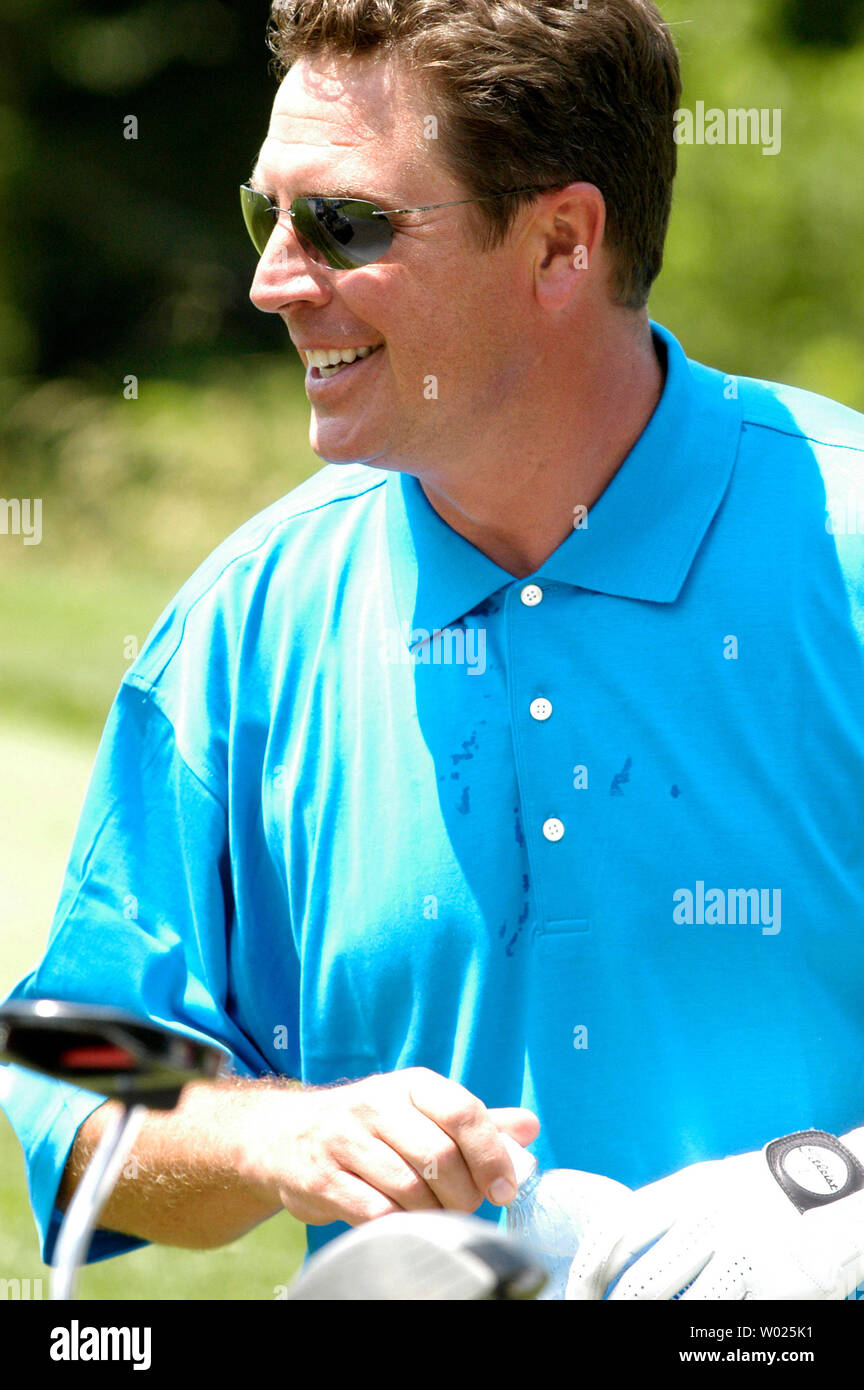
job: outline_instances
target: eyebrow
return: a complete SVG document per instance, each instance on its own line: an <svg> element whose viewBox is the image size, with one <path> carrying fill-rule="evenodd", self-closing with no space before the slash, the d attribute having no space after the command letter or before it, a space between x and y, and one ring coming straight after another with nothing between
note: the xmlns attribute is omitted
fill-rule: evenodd
<svg viewBox="0 0 864 1390"><path fill-rule="evenodd" d="M388 203L395 209L401 206L399 200L393 194L377 192L373 195L367 192L362 192L342 186L331 186L327 188L316 187L313 194L311 190L296 196L310 196L329 197L372 202L386 210L384 205ZM275 200L275 183L261 179L256 174L257 162L249 177L248 184L254 191L263 193Z"/></svg>

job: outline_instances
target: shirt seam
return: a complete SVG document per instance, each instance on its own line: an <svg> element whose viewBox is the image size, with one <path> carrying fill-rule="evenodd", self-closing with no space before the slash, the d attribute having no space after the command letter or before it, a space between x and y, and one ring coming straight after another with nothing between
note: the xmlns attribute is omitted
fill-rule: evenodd
<svg viewBox="0 0 864 1390"><path fill-rule="evenodd" d="M228 809L225 801L191 764L181 748L173 722L161 702L158 690L133 673L129 673L124 682L135 687L144 697L150 700L157 712L165 721L170 729L174 748L178 757L188 772L193 778L217 804L227 817ZM218 782L218 778L206 758L202 758L202 764L214 782Z"/></svg>
<svg viewBox="0 0 864 1390"><path fill-rule="evenodd" d="M177 654L184 638L187 624L193 611L221 581L233 565L252 556L270 542L279 529L300 518L342 501L351 501L384 485L386 479L377 479L368 486L347 496L331 497L282 519L275 523L259 541L240 553L231 557L201 592L196 595L187 606L183 615L181 628L174 646L164 659L152 682L143 680L130 673L123 679L136 685L141 689L149 692L155 689L155 682L161 678Z"/></svg>
<svg viewBox="0 0 864 1390"><path fill-rule="evenodd" d="M801 430L792 431L766 422L750 419L744 415L741 424L771 431L789 438L799 439L825 447L842 449L864 454L864 441L860 444L846 443L836 440L821 438Z"/></svg>

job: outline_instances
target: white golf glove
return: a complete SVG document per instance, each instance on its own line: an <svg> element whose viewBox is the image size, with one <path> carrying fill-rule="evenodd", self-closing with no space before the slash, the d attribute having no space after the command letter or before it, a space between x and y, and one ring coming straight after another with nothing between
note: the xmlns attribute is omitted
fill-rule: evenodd
<svg viewBox="0 0 864 1390"><path fill-rule="evenodd" d="M571 1266L566 1295L567 1299L668 1300L680 1295L684 1300L842 1300L864 1281L864 1166L843 1142L821 1131L808 1131L770 1142L763 1151L692 1165L670 1176L633 1192L617 1214L617 1222L592 1231L591 1243L579 1248Z"/></svg>

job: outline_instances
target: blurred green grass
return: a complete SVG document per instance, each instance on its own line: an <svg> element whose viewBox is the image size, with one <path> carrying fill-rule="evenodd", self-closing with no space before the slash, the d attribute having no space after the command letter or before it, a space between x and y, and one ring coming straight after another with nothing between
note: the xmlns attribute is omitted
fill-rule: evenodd
<svg viewBox="0 0 864 1390"><path fill-rule="evenodd" d="M29 563L8 566L0 584L0 710L29 719L36 717L70 731L93 733L100 728L128 663L124 658L124 639L133 635L141 642L170 597L170 584L151 575L134 575L117 569L107 576L40 557L38 562L27 557Z"/></svg>
<svg viewBox="0 0 864 1390"><path fill-rule="evenodd" d="M137 398L124 395L124 377L0 382L0 455L6 496L43 497L43 536L38 555L74 561L92 571L111 565L126 571L164 575L178 581L230 531L321 464L308 446L308 409L299 362L292 347L281 356L190 360L179 378L149 374L137 382Z"/></svg>

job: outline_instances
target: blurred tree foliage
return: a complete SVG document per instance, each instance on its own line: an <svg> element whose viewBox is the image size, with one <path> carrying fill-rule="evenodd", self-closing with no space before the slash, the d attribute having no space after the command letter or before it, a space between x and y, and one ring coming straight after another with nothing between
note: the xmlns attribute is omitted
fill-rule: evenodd
<svg viewBox="0 0 864 1390"><path fill-rule="evenodd" d="M266 127L274 86L265 39L269 0L141 0L119 5L100 0L4 0L0 26L0 374L54 375L81 372L170 371L199 354L284 348L280 327L251 310L247 298L252 262L237 210L237 185L247 174ZM858 157L864 110L864 0L661 0L680 47L685 75L685 104L783 108L783 150L777 158L734 147L682 147L679 189L665 276L656 299L695 355L733 354L756 372L805 374L822 390L834 380L861 405L859 344L862 340L861 234L864 218ZM137 139L124 138L130 115L137 119Z"/></svg>
<svg viewBox="0 0 864 1390"><path fill-rule="evenodd" d="M798 44L829 48L849 46L857 40L864 25L864 0L782 0L779 17L781 31Z"/></svg>
<svg viewBox="0 0 864 1390"><path fill-rule="evenodd" d="M758 146L682 145L665 265L651 301L651 314L674 330L691 356L731 372L783 381L828 395L864 411L864 277L862 273L864 202L859 143L864 125L864 0L723 0L660 0L681 54L684 107L763 108L781 111L782 147L778 155L764 155Z"/></svg>
<svg viewBox="0 0 864 1390"><path fill-rule="evenodd" d="M5 206L0 291L0 364L43 377L101 364L112 369L170 368L173 355L217 345L224 351L275 342L248 305L250 251L239 224L237 186L247 176L266 127L274 86L267 72L267 0L151 0L121 5L79 0L4 0L0 16L0 187Z"/></svg>
<svg viewBox="0 0 864 1390"><path fill-rule="evenodd" d="M145 0L120 6L100 0L5 0L0 20L0 197L0 376L153 371L168 374L198 356L285 347L279 327L250 309L247 296L252 263L237 211L237 185L248 172L266 126L274 86L265 39L269 0ZM860 247L864 216L857 148L864 119L864 0L664 0L663 8L680 47L685 77L684 104L782 108L783 152L774 158L755 148L684 146L666 270L653 303L680 332L689 352L756 373L791 376L863 403L860 347L864 316ZM131 116L137 121L137 139L125 138Z"/></svg>

